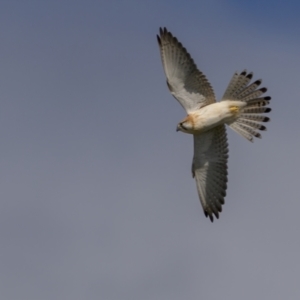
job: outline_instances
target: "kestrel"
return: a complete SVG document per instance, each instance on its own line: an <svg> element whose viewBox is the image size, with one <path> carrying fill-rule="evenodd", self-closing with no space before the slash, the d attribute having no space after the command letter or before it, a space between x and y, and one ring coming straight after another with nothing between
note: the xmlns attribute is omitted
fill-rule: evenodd
<svg viewBox="0 0 300 300"><path fill-rule="evenodd" d="M227 177L228 145L225 124L249 141L253 142L253 137L261 138L261 134L256 130L267 130L262 123L271 120L263 114L270 112L271 108L267 107L272 97L266 96L260 97L268 90L264 87L258 88L261 84L262 80L251 81L253 74L246 71L234 74L221 100L217 102L212 88L205 76L197 67L190 55L180 42L165 28L160 28L160 34L157 38L160 49L161 58L167 80L167 85L171 93L175 97L185 110L187 115L177 126L177 131L192 134L194 139L194 155L192 163L192 175L195 179L198 193L205 214L213 223L214 217L219 218L219 214L222 210L227 187Z"/></svg>

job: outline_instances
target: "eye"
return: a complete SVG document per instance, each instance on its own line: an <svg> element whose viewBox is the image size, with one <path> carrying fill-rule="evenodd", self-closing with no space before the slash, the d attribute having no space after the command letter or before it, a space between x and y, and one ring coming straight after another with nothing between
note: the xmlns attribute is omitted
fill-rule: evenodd
<svg viewBox="0 0 300 300"><path fill-rule="evenodd" d="M183 124L185 123L180 123L180 125L184 130L188 130L187 129Z"/></svg>

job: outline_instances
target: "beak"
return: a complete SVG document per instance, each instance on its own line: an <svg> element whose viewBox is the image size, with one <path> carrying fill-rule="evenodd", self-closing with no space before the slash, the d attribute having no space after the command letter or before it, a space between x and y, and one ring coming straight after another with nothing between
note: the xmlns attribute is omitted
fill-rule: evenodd
<svg viewBox="0 0 300 300"><path fill-rule="evenodd" d="M177 133L180 129L179 130L179 125L177 125L176 130Z"/></svg>

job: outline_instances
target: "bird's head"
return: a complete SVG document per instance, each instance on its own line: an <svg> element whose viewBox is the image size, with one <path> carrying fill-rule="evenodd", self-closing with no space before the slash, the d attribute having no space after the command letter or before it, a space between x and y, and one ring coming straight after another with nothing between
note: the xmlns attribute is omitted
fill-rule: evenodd
<svg viewBox="0 0 300 300"><path fill-rule="evenodd" d="M193 133L194 129L194 124L192 118L189 116L187 116L187 117L180 122L179 122L177 126L176 131L181 131L185 133Z"/></svg>

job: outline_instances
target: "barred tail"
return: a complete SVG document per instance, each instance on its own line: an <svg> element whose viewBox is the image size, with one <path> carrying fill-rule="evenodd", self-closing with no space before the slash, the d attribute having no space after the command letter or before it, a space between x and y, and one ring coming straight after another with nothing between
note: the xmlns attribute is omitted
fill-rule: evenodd
<svg viewBox="0 0 300 300"><path fill-rule="evenodd" d="M271 119L263 114L270 112L272 108L268 107L271 97L268 96L262 97L260 96L267 91L267 88L258 88L262 82L262 80L257 80L250 84L249 84L253 76L253 73L247 73L245 69L244 71L239 74L237 73L234 74L228 86L222 99L222 101L229 100L236 100L241 101L246 103L246 106L240 111L239 116L236 120L228 125L235 131L244 137L248 140L252 142L254 137L261 138L261 134L256 130L266 130L266 127L261 123L267 122Z"/></svg>

